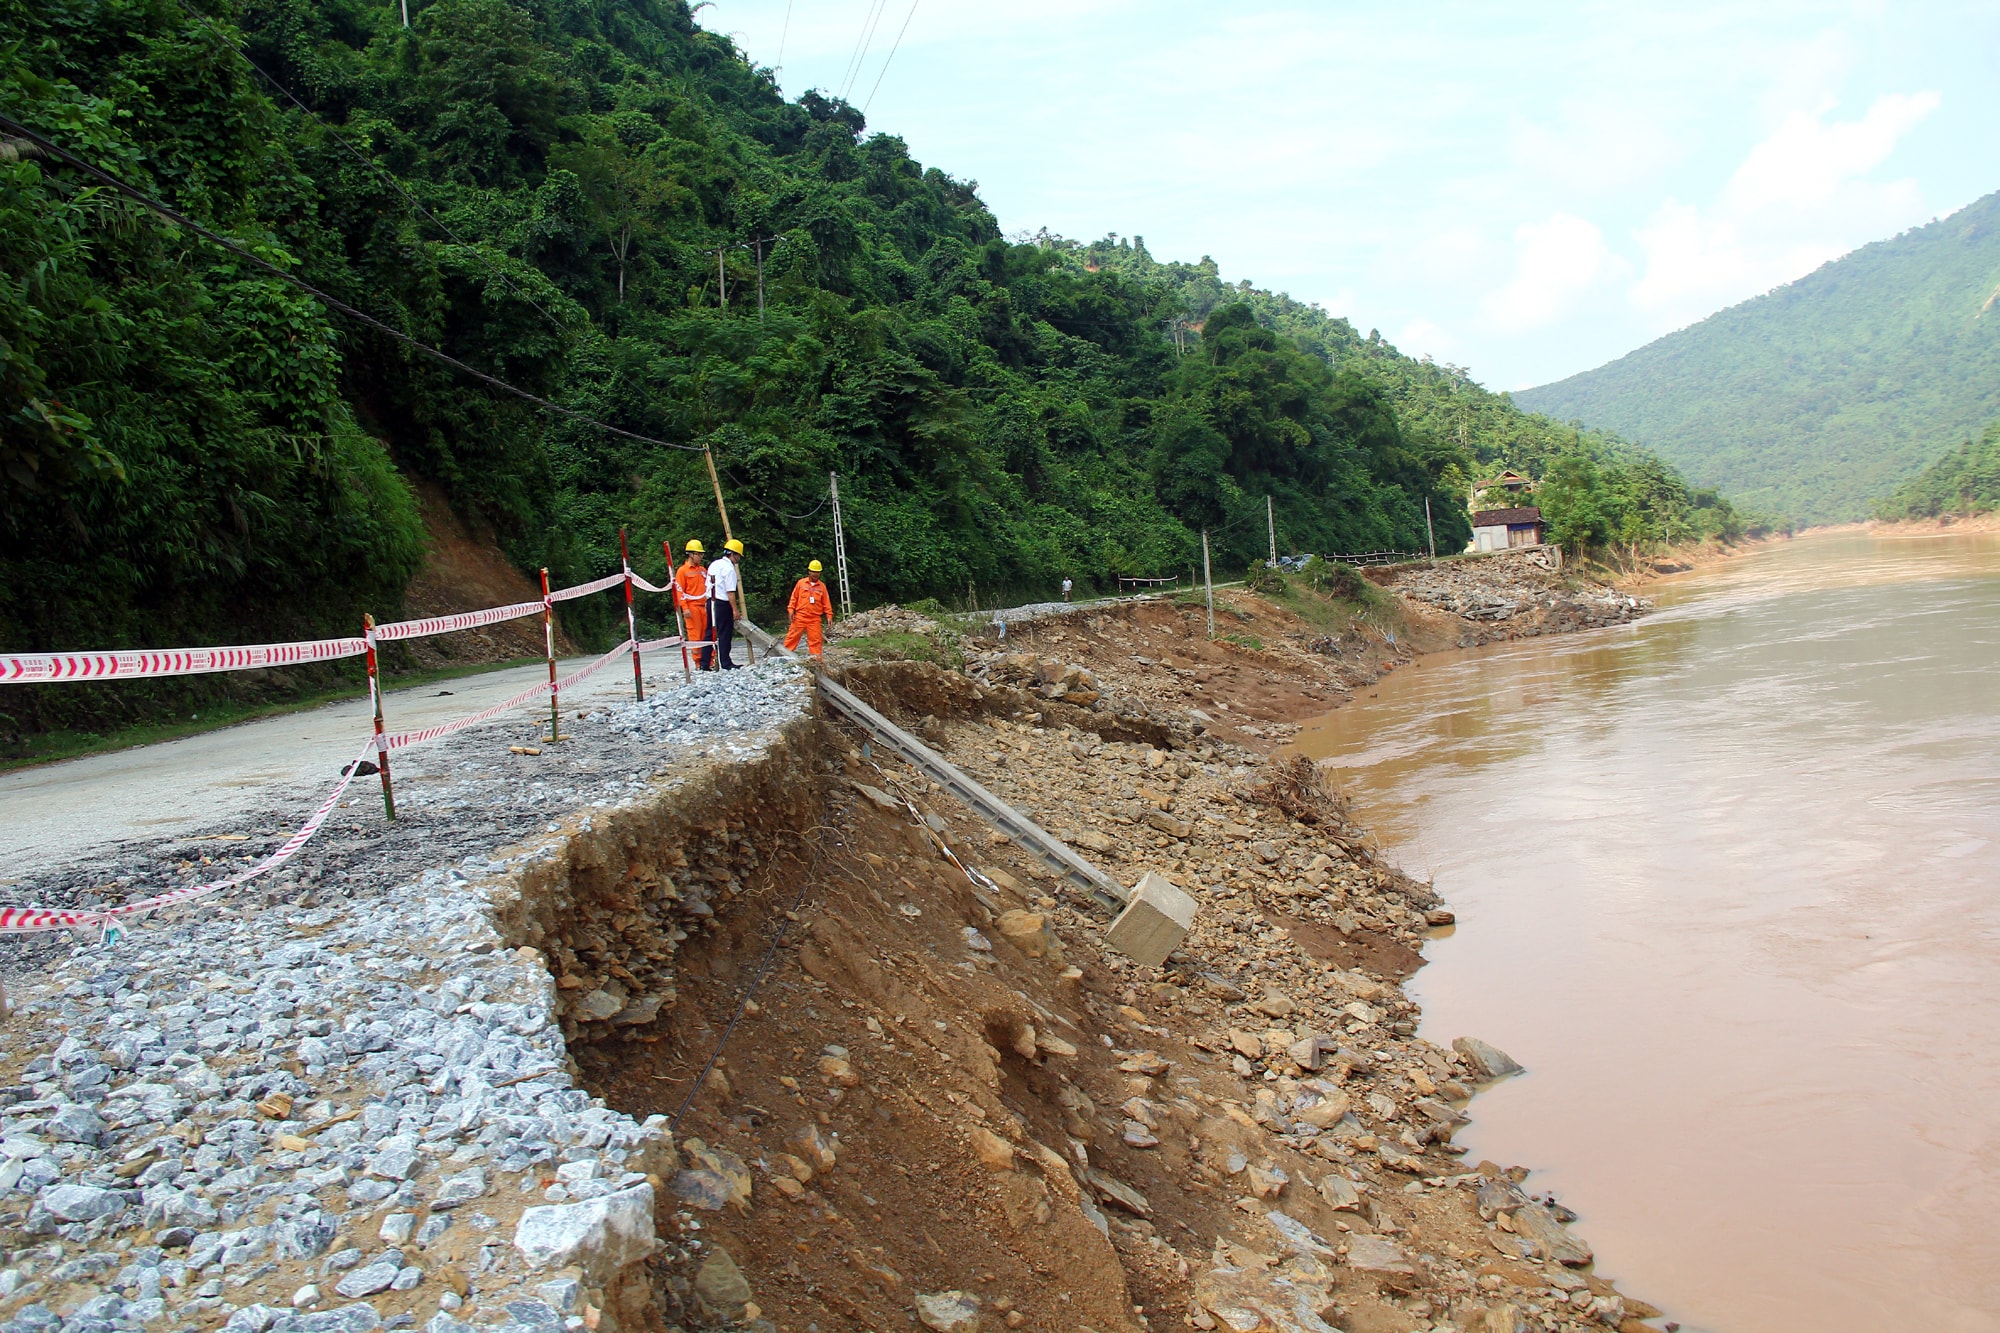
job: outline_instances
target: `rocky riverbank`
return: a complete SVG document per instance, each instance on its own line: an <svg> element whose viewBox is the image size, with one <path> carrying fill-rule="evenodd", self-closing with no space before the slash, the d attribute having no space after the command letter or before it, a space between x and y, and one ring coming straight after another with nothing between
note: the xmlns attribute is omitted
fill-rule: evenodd
<svg viewBox="0 0 2000 1333"><path fill-rule="evenodd" d="M1595 577L1564 569L1559 548L1547 546L1388 567L1370 573L1384 586L1409 602L1449 614L1464 623L1455 646L1468 647L1481 643L1584 630L1630 621L1652 609L1649 603Z"/></svg>
<svg viewBox="0 0 2000 1333"><path fill-rule="evenodd" d="M929 786L808 710L807 685L782 663L576 718L574 739L541 747L522 722L462 735L398 773L405 820L387 829L365 799L271 890L149 921L124 939L14 955L17 1010L0 1034L0 1323L10 1333L233 1328L248 1333L363 1333L374 1328L858 1330L889 1327L1293 1330L1627 1328L1649 1311L1589 1272L1589 1250L1521 1171L1459 1161L1450 1140L1479 1082L1512 1074L1511 1060L1470 1038L1447 1050L1419 1039L1405 981L1444 905L1382 862L1311 767L1273 753L1299 717L1322 710L1471 620L1424 608L1399 621L1229 594L1210 641L1194 608L1166 599L1033 619L966 649L965 671L908 662L852 670L848 683L1128 884L1144 869L1167 875L1203 903L1197 928L1163 969L1139 968L1103 945L1105 919ZM185 838L31 884L43 899L133 896L200 846ZM199 833L246 854L271 835L264 820Z"/></svg>

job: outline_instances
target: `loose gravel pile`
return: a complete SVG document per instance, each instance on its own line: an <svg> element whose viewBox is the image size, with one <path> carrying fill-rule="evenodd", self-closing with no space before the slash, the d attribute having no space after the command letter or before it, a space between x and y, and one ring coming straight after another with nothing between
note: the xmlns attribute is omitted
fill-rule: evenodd
<svg viewBox="0 0 2000 1333"><path fill-rule="evenodd" d="M1562 629L1628 621L1651 610L1650 603L1586 579L1566 579L1557 572L1555 557L1543 548L1452 561L1429 562L1398 568L1390 586L1401 596L1473 621L1505 621L1534 616Z"/></svg>
<svg viewBox="0 0 2000 1333"><path fill-rule="evenodd" d="M648 699L565 720L566 741L552 745L521 715L397 758L398 821L386 823L370 778L299 859L270 881L133 923L122 939L39 937L7 944L15 1012L0 1031L0 1323L5 1333L83 1333L227 1326L243 1333L354 1333L423 1323L442 1333L462 1322L571 1331L597 1328L611 1277L652 1250L652 1173L669 1157L662 1119L635 1123L573 1085L549 974L535 949L507 949L489 924L487 891L535 858L554 855L565 818L682 785L709 756L751 757L807 705L812 685L798 665L779 663L675 684ZM93 865L9 887L16 902L89 903L140 897L191 877L215 878L285 838L298 806L241 826L124 848Z"/></svg>
<svg viewBox="0 0 2000 1333"><path fill-rule="evenodd" d="M813 691L810 675L800 662L767 656L756 665L729 672L697 673L693 681L656 694L643 703L629 703L596 715L624 734L656 745L728 747L738 737L767 729L801 713Z"/></svg>

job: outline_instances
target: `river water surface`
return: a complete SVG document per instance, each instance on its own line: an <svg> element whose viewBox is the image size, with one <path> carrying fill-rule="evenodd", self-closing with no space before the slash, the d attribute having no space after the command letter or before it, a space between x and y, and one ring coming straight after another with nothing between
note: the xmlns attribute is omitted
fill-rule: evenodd
<svg viewBox="0 0 2000 1333"><path fill-rule="evenodd" d="M1356 797L1357 812L1409 871L1434 879L1460 921L1413 983L1432 1041L1477 1034L1511 1052L1530 1072L1477 1097L1460 1140L1477 1159L1524 1164L1580 1214L1601 1271L1691 1328L1727 1331L2000 1330L2000 536L1888 539L1828 534L1776 545L1665 588L1662 611L1631 626L1424 658L1299 737Z"/></svg>

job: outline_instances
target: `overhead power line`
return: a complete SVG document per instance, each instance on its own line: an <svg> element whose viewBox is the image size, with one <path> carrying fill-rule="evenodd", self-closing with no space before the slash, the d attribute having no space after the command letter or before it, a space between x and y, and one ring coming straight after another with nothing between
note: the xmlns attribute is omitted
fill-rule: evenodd
<svg viewBox="0 0 2000 1333"><path fill-rule="evenodd" d="M568 327L521 289L508 274L490 261L478 247L468 243L418 201L386 167L351 143L323 120L277 79L259 65L208 18L186 0L180 0L182 7L295 107L313 121L354 158L372 169L415 211L434 225L448 238L471 253L478 262L502 281L516 295L542 315L560 332L568 332Z"/></svg>
<svg viewBox="0 0 2000 1333"><path fill-rule="evenodd" d="M864 116L870 106L895 55L921 0L913 0L911 7L880 70L868 97L862 108Z"/></svg>
<svg viewBox="0 0 2000 1333"><path fill-rule="evenodd" d="M828 504L828 496L823 494L818 504L803 514L789 514L778 510L757 498L755 488L749 486L736 476L732 470L725 466L720 469L739 489L739 493L761 509L779 519L788 522L799 522L812 517Z"/></svg>
<svg viewBox="0 0 2000 1333"><path fill-rule="evenodd" d="M849 65L843 76L839 96L844 100L849 98L865 64L865 58L882 15L886 8L887 0L874 0L865 18L855 51L851 57Z"/></svg>
<svg viewBox="0 0 2000 1333"><path fill-rule="evenodd" d="M243 260L300 289L331 308L489 386L608 433L647 444L693 452L707 452L705 446L669 442L616 427L522 389L434 348L329 294L184 215L163 202L66 149L10 117L0 113L0 128L40 147L46 153Z"/></svg>

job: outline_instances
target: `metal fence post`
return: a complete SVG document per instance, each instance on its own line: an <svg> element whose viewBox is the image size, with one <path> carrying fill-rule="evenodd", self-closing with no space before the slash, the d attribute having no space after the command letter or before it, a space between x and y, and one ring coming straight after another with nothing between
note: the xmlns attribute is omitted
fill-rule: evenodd
<svg viewBox="0 0 2000 1333"><path fill-rule="evenodd" d="M632 648L632 660L636 700L644 701L642 670L634 607L633 577L628 553L626 528L619 529L621 560L624 576L623 584L628 623L628 635Z"/></svg>
<svg viewBox="0 0 2000 1333"><path fill-rule="evenodd" d="M550 595L548 570L544 567L540 571L545 627L545 652L551 689L551 733L549 739L553 742L560 741L560 707L559 696L554 687L557 681L557 666L554 652L553 605Z"/></svg>
<svg viewBox="0 0 2000 1333"><path fill-rule="evenodd" d="M364 638L366 646L366 665L373 715L374 734L377 738L376 762L381 782L386 819L394 821L396 817L388 751L380 745L385 732L375 633L375 621L372 614L364 614Z"/></svg>

